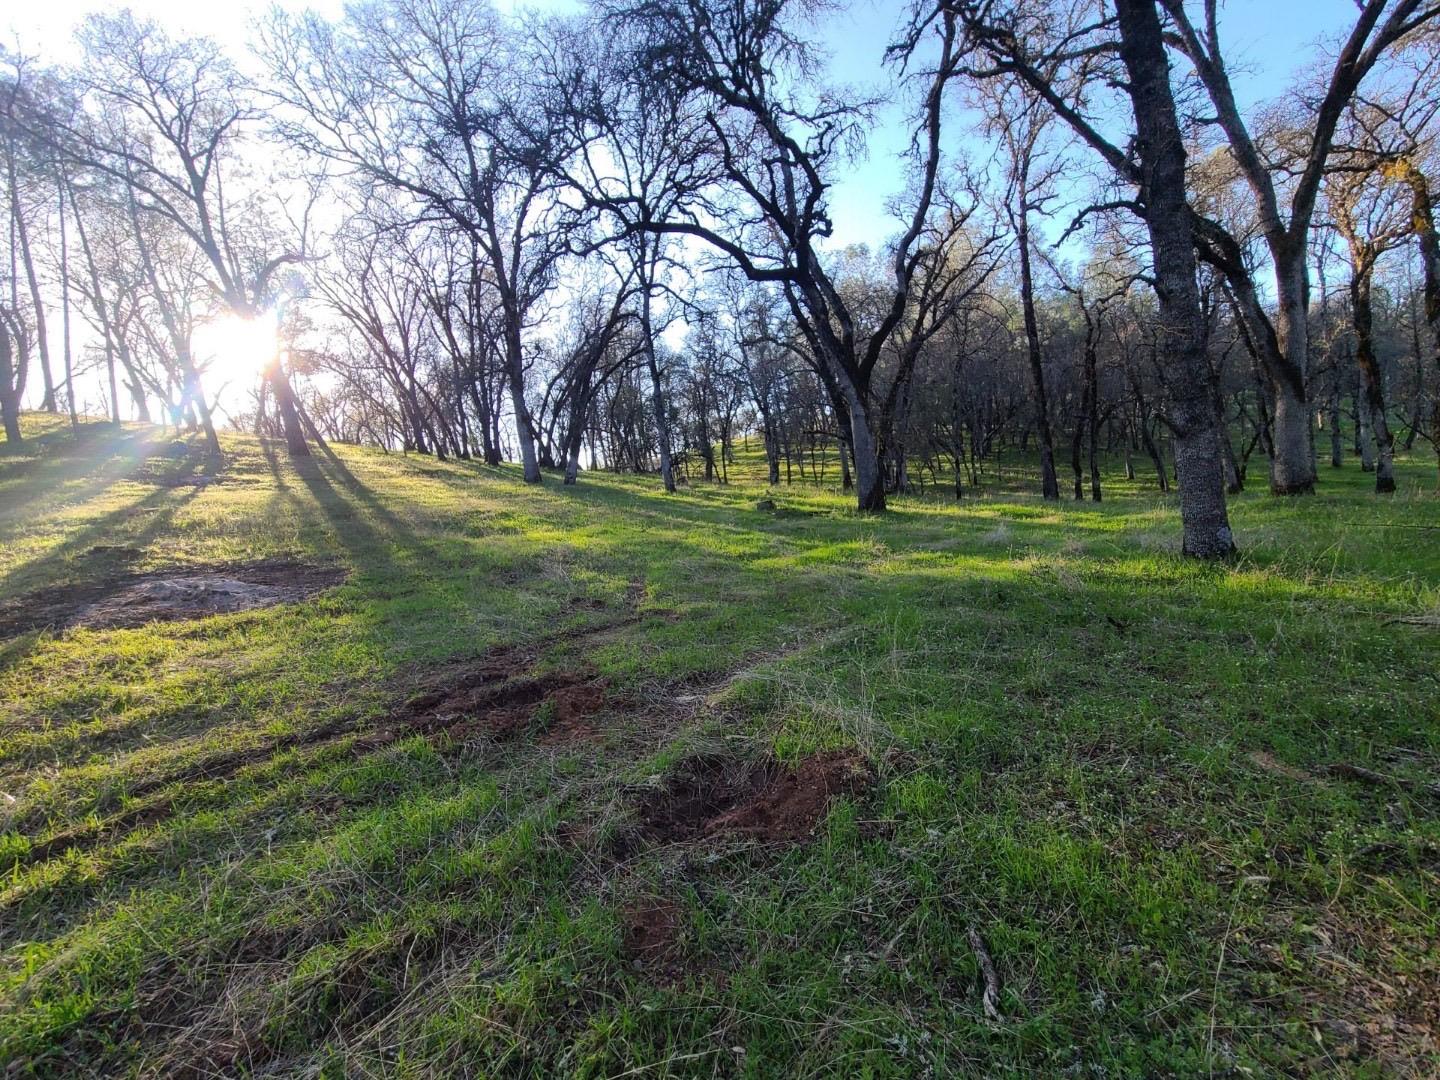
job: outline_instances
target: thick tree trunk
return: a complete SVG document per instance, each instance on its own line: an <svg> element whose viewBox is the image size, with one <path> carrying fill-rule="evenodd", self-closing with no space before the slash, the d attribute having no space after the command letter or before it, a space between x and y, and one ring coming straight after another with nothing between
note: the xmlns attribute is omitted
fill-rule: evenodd
<svg viewBox="0 0 1440 1080"><path fill-rule="evenodd" d="M1311 410L1304 397L1286 383L1274 385L1274 411L1270 418L1271 476L1272 494L1289 495L1313 493L1315 481L1313 433L1310 421Z"/></svg>
<svg viewBox="0 0 1440 1080"><path fill-rule="evenodd" d="M1273 455L1271 459L1271 490L1276 495L1313 494L1316 479L1311 412L1306 398L1305 375L1308 357L1308 306L1307 273L1302 250L1294 266L1278 266L1280 355L1272 357L1266 365L1274 407L1272 422Z"/></svg>
<svg viewBox="0 0 1440 1080"><path fill-rule="evenodd" d="M277 353L267 371L267 379L281 419L282 428L289 456L293 458L307 458L311 454L294 400L293 389Z"/></svg>
<svg viewBox="0 0 1440 1080"><path fill-rule="evenodd" d="M590 402L586 401L572 409L564 440L564 466L563 485L572 486L577 483L580 459L584 438L584 419L588 412Z"/></svg>
<svg viewBox="0 0 1440 1080"><path fill-rule="evenodd" d="M1154 0L1117 0L1116 7L1121 36L1121 56L1127 70L1137 132L1137 148L1143 173L1141 196L1153 253L1161 338L1168 360L1163 368L1171 401L1169 419L1174 436L1183 535L1182 552L1189 556L1208 559L1232 557L1236 549L1228 518L1223 487L1219 423L1215 410L1210 367L1204 352L1203 324L1196 278L1197 267L1185 195L1185 151L1170 84L1162 30Z"/></svg>
<svg viewBox="0 0 1440 1080"><path fill-rule="evenodd" d="M844 385L845 403L850 421L850 448L853 456L854 486L858 509L863 512L879 512L887 509L883 473L880 462L878 441L871 427L867 408L857 389L851 385Z"/></svg>

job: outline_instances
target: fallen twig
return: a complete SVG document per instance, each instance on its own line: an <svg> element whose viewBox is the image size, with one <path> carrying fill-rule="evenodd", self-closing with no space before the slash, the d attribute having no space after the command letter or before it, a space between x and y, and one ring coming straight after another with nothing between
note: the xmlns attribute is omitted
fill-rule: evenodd
<svg viewBox="0 0 1440 1080"><path fill-rule="evenodd" d="M1343 762L1330 765L1326 771L1333 776L1381 786L1390 786L1412 791L1417 791L1440 799L1440 784L1418 782L1406 778L1390 776L1350 763Z"/></svg>
<svg viewBox="0 0 1440 1080"><path fill-rule="evenodd" d="M1395 523L1355 521L1345 521L1340 524L1351 526L1373 528L1410 529L1430 531L1440 529L1440 526L1427 524Z"/></svg>
<svg viewBox="0 0 1440 1080"><path fill-rule="evenodd" d="M991 957L982 937L974 927L969 927L967 933L968 940L980 967L984 983L982 1002L987 1018L993 1021L1000 1021L1002 1017L999 1009L1000 981Z"/></svg>
<svg viewBox="0 0 1440 1080"><path fill-rule="evenodd" d="M1394 616L1386 618L1384 622L1388 625L1400 624L1425 627L1440 628L1440 615L1413 615L1411 616Z"/></svg>

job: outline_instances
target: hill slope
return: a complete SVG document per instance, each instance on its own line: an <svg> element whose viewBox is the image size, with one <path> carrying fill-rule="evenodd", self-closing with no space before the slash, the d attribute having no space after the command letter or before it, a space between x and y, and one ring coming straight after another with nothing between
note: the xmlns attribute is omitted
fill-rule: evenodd
<svg viewBox="0 0 1440 1080"><path fill-rule="evenodd" d="M1246 555L1233 569L1178 561L1174 507L1136 489L1099 506L901 499L883 519L858 518L840 492L805 485L768 492L752 483L697 487L667 498L652 479L584 475L578 487L525 488L514 471L342 448L297 467L275 446L231 435L223 465L148 428L64 430L32 417L28 446L0 454L0 833L1 1060L38 1073L594 1076L1425 1074L1440 1066L1440 958L1436 958L1440 817L1439 538L1433 494L1402 495L1377 507L1357 471L1308 500L1238 499L1233 518ZM1401 477L1413 492L1429 479L1419 465Z"/></svg>

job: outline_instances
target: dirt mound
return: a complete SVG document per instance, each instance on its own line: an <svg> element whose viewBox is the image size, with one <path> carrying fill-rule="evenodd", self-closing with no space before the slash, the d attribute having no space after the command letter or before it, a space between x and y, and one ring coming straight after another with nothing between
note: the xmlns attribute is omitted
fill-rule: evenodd
<svg viewBox="0 0 1440 1080"><path fill-rule="evenodd" d="M788 768L772 762L749 766L712 757L695 758L678 768L664 788L647 798L640 807L641 830L648 838L662 842L675 842L716 835L751 835L764 842L796 842L811 835L836 795L855 795L867 788L874 777L862 755L852 749L817 753Z"/></svg>
<svg viewBox="0 0 1440 1080"><path fill-rule="evenodd" d="M134 628L151 622L196 619L304 600L345 580L345 569L280 560L219 565L201 573L190 569L136 574L122 574L99 581L38 590L0 606L0 638L46 628L63 629L79 626L95 629Z"/></svg>

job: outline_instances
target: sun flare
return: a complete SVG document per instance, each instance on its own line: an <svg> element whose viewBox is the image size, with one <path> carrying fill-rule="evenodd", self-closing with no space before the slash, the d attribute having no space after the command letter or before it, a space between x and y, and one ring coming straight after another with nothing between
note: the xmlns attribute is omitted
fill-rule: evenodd
<svg viewBox="0 0 1440 1080"><path fill-rule="evenodd" d="M245 317L235 314L223 315L198 327L194 337L195 358L208 383L217 389L226 384L253 381L273 358L277 348L276 321L273 313L267 311L252 317Z"/></svg>

